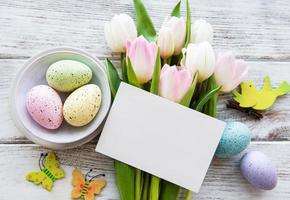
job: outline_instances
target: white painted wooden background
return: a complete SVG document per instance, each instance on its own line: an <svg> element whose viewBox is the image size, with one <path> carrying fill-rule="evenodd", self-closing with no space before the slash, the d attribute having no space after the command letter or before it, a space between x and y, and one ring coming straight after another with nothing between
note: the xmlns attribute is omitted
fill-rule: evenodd
<svg viewBox="0 0 290 200"><path fill-rule="evenodd" d="M114 0L110 1L98 0L65 0L61 1L49 0L0 0L0 7L0 170L0 200L22 199L61 200L70 199L70 173L74 167L78 167L85 171L93 167L107 174L108 185L101 195L95 199L119 199L114 182L113 160L93 152L97 140L72 150L56 151L66 172L66 178L55 182L55 187L50 193L24 180L25 173L38 168L37 161L40 153L47 150L28 141L14 126L9 113L9 88L16 72L28 58L39 52L49 48L61 46L68 46L80 48L101 59L109 56L118 64L118 55L111 53L104 41L103 24L112 17L114 13L125 12L133 16L133 6L131 0ZM219 0L191 0L192 18L205 18L214 26L214 47L216 51L232 50L241 58L245 59L248 63L250 70L248 79L253 80L260 86L265 75L270 75L275 86L282 80L290 81L290 2L283 0L233 0L229 1ZM192 198L197 199L254 199L281 200L290 199L290 95L282 97L278 100L274 107L265 113L265 118L260 121L248 118L245 114L225 108L225 101L230 98L230 94L221 97L218 108L218 118L227 121L237 120L246 123L252 131L252 141L248 150L253 149L263 151L275 162L278 168L279 182L277 187L272 191L260 191L252 188L242 177L239 170L239 160L242 154L230 159L214 159L199 194ZM157 28L159 28L164 18L175 4L175 0L144 0Z"/></svg>

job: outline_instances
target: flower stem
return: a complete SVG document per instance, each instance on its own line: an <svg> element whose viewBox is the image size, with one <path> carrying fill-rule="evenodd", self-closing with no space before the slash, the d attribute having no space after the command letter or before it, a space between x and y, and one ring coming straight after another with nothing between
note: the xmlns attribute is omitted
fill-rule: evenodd
<svg viewBox="0 0 290 200"><path fill-rule="evenodd" d="M128 82L127 74L126 59L126 55L125 53L121 53L121 65L122 79L124 82Z"/></svg>
<svg viewBox="0 0 290 200"><path fill-rule="evenodd" d="M204 113L212 117L216 117L217 109L218 93L215 93L208 101L205 106L203 110L203 114ZM217 87L217 85L213 74L207 81L206 92L208 92L212 90Z"/></svg>
<svg viewBox="0 0 290 200"><path fill-rule="evenodd" d="M158 200L159 198L159 189L160 179L157 177L152 175L151 179L150 192L150 198L148 199L153 200Z"/></svg>
<svg viewBox="0 0 290 200"><path fill-rule="evenodd" d="M137 169L136 168L135 177L135 200L141 200L142 189L143 185L142 181L143 177L143 172L141 170Z"/></svg>
<svg viewBox="0 0 290 200"><path fill-rule="evenodd" d="M171 65L171 61L172 57L168 57L170 58L164 59L164 64L166 64Z"/></svg>
<svg viewBox="0 0 290 200"><path fill-rule="evenodd" d="M186 199L184 200L191 200L192 192L189 190L187 190Z"/></svg>
<svg viewBox="0 0 290 200"><path fill-rule="evenodd" d="M150 175L151 174L145 173L144 174L144 180L142 192L142 198L140 199L144 200L148 200L149 187Z"/></svg>
<svg viewBox="0 0 290 200"><path fill-rule="evenodd" d="M160 197L158 198L161 200L176 200L179 192L180 187L174 184L164 180L162 180L161 185Z"/></svg>

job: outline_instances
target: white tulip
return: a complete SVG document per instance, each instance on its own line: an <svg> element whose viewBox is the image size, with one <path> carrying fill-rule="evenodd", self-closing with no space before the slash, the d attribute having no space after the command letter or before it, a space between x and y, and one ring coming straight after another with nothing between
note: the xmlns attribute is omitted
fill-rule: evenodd
<svg viewBox="0 0 290 200"><path fill-rule="evenodd" d="M213 31L212 27L209 23L202 19L199 19L194 22L191 27L191 42L194 43L198 43L203 41L207 41L210 43L212 43L213 37Z"/></svg>
<svg viewBox="0 0 290 200"><path fill-rule="evenodd" d="M105 23L104 32L105 30L105 37L108 45L114 53L115 52L125 52L126 50L126 43L128 40L132 40L136 38L137 38L137 32L136 27L133 20L129 15L125 14L118 14L113 17L110 22Z"/></svg>
<svg viewBox="0 0 290 200"><path fill-rule="evenodd" d="M185 67L191 70L193 74L197 72L198 70L198 82L202 82L207 79L214 73L215 67L215 55L212 46L206 41L203 42L195 44L190 43L185 51L185 55L186 54L183 58L181 62Z"/></svg>
<svg viewBox="0 0 290 200"><path fill-rule="evenodd" d="M183 47L185 42L186 32L186 26L185 21L182 16L181 18L173 16L171 17L167 17L164 22L162 26L162 27L166 27L170 29L173 36L174 44L174 53L172 54L176 55L180 54L181 50Z"/></svg>
<svg viewBox="0 0 290 200"><path fill-rule="evenodd" d="M171 29L170 29L166 27L162 27L159 32L159 34L157 43L159 48L160 48L160 53L161 57L165 59L173 55L174 51L174 42L173 35Z"/></svg>

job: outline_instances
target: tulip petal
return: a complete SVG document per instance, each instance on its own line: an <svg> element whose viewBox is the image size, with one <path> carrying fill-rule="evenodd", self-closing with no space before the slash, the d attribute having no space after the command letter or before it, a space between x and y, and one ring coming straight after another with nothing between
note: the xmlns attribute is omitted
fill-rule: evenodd
<svg viewBox="0 0 290 200"><path fill-rule="evenodd" d="M141 88L141 86L140 86L135 73L131 63L130 58L127 58L127 71L128 83L135 86L139 88Z"/></svg>
<svg viewBox="0 0 290 200"><path fill-rule="evenodd" d="M169 17L166 17L163 23L162 28L167 27L165 28L169 28L172 34L174 43L174 55L176 55L180 54L181 50L183 47L185 42L186 30L186 25L184 20L182 17L178 17L173 16Z"/></svg>
<svg viewBox="0 0 290 200"><path fill-rule="evenodd" d="M232 88L231 90L235 88L243 81L244 81L245 78L248 72L248 69L245 62L242 60L236 60L235 65L235 72L233 78Z"/></svg>
<svg viewBox="0 0 290 200"><path fill-rule="evenodd" d="M174 51L174 42L173 35L170 29L166 27L164 27L160 29L158 38L158 42L157 42L160 49L160 51L161 57L165 59L173 55Z"/></svg>
<svg viewBox="0 0 290 200"><path fill-rule="evenodd" d="M111 38L112 38L111 30L109 29L111 29L109 23L105 23L104 30L105 34L105 38L109 47L112 49L114 49L114 44Z"/></svg>
<svg viewBox="0 0 290 200"><path fill-rule="evenodd" d="M151 80L153 74L155 61L157 52L157 46L154 42L150 43L142 36L139 36L139 37L133 40L134 41L127 42L126 48L127 52L127 56L130 58L132 65L133 68L139 83L143 84Z"/></svg>
<svg viewBox="0 0 290 200"><path fill-rule="evenodd" d="M191 27L192 34L191 35L191 42L194 43L199 43L205 41L209 41L207 42L212 43L213 37L213 31L212 27L209 23L202 19L199 19L194 22Z"/></svg>
<svg viewBox="0 0 290 200"><path fill-rule="evenodd" d="M223 86L222 90L226 89L228 85L231 85L233 74L234 76L234 69L233 71L235 64L235 58L232 52L226 52L226 53L219 55L219 57L217 61L215 73L216 77L216 80L219 85L223 85Z"/></svg>
<svg viewBox="0 0 290 200"><path fill-rule="evenodd" d="M216 81L218 85L222 86L221 91L224 92L228 92L232 90L238 86L244 79L246 75L248 70L246 64L243 60L237 60L232 52L226 52L224 53L219 55L216 66L215 75Z"/></svg>
<svg viewBox="0 0 290 200"><path fill-rule="evenodd" d="M192 76L191 71L187 69L179 69L175 66L169 67L171 66L165 65L162 69L160 78L159 89L159 95L172 101L176 102L180 102L190 87L192 82L193 77Z"/></svg>
<svg viewBox="0 0 290 200"><path fill-rule="evenodd" d="M136 38L137 36L137 31L133 20L129 15L125 14L118 14L120 15L115 15L111 20L111 21L106 23L104 28L105 36L107 42L109 47L111 48L113 52L125 52L125 48L127 40L131 40Z"/></svg>

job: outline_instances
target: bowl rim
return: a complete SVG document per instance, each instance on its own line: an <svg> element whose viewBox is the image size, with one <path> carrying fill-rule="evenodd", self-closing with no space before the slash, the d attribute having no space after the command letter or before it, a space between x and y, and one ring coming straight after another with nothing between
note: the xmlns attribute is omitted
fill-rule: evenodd
<svg viewBox="0 0 290 200"><path fill-rule="evenodd" d="M108 78L101 62L99 59L94 57L85 51L81 49L70 47L58 47L54 48L51 48L43 51L35 55L30 58L20 67L16 73L11 85L9 98L10 108L10 114L15 125L20 132L26 137L33 142L42 146L47 147L53 149L68 149L80 146L90 141L94 138L100 133L106 118L110 109L111 101L111 93ZM93 61L99 68L105 77L105 82L108 94L108 100L109 102L107 108L105 106L104 115L93 131L91 131L84 137L80 139L76 139L66 143L66 142L49 141L30 132L25 126L22 121L19 117L17 109L15 104L16 92L17 87L20 80L19 77L22 77L25 72L33 63L42 58L46 56L55 53L70 53L79 54L80 56L84 56Z"/></svg>

